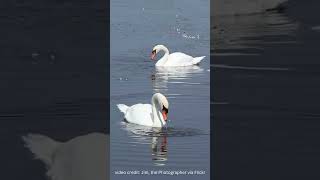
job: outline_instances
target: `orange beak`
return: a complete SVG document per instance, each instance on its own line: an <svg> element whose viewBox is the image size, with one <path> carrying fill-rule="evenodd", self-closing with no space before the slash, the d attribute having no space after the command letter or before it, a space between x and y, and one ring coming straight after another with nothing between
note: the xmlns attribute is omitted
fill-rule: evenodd
<svg viewBox="0 0 320 180"><path fill-rule="evenodd" d="M156 54L156 50L153 50L151 54L151 57L150 57L153 61L155 58Z"/></svg>
<svg viewBox="0 0 320 180"><path fill-rule="evenodd" d="M167 112L166 111L162 111L162 114L165 121L167 121Z"/></svg>
<svg viewBox="0 0 320 180"><path fill-rule="evenodd" d="M152 52L151 57L150 57L153 61L155 59L156 53Z"/></svg>

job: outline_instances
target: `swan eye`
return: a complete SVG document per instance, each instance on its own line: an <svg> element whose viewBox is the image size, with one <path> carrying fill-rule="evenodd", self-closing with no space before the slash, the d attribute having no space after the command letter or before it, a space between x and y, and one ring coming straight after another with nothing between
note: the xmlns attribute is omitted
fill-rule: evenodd
<svg viewBox="0 0 320 180"><path fill-rule="evenodd" d="M166 112L167 115L168 113L168 109L167 108L163 106L163 107L162 111Z"/></svg>

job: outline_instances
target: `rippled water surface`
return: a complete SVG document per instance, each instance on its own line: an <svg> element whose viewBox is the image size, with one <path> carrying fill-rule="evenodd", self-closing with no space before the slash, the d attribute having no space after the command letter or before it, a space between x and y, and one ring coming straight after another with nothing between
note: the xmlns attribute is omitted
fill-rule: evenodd
<svg viewBox="0 0 320 180"><path fill-rule="evenodd" d="M181 2L168 0L155 3L147 0L129 1L123 0L119 1L113 0L111 4L111 98L110 106L111 110L111 173L114 177L122 178L113 174L116 170L156 170L160 169L173 170L203 170L207 173L201 177L209 178L209 139L210 111L209 107L210 91L209 24L209 2L205 0L196 2L190 0ZM123 123L123 114L117 109L116 104L120 103L131 105L138 103L151 103L151 96L156 92L161 92L167 97L170 104L168 128L158 129ZM157 44L165 44L171 52L179 51L194 56L207 56L199 66L176 68L155 68L155 62L149 59L153 46ZM179 178L192 179L195 176L175 176ZM162 176L155 176L151 178L162 178ZM141 179L140 175L132 178Z"/></svg>
<svg viewBox="0 0 320 180"><path fill-rule="evenodd" d="M318 30L319 21L317 8L319 4L317 1L306 2L302 1L289 0L286 10L273 11L235 16L216 16L211 19L212 39L211 44L213 81L214 85L213 108L213 115L215 124L216 138L214 159L217 166L216 176L225 179L232 179L236 176L252 179L261 179L261 177L269 179L291 179L297 177L306 177L317 172L305 164L317 163L319 159L315 152L319 151L318 141L319 137L319 66L319 43L320 35ZM233 173L229 173L231 168Z"/></svg>

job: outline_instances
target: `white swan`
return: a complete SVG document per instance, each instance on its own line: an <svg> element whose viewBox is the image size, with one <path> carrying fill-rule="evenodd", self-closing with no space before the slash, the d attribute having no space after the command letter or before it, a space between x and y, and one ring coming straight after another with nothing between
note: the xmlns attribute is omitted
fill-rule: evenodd
<svg viewBox="0 0 320 180"><path fill-rule="evenodd" d="M46 136L37 134L32 134L22 137L25 143L25 146L34 154L35 158L44 162L48 169L47 176L52 180L104 180L109 178L108 168L109 141L109 137L107 135L100 133L92 133L90 134L76 137L66 142L58 142Z"/></svg>
<svg viewBox="0 0 320 180"><path fill-rule="evenodd" d="M169 104L166 97L160 93L156 93L152 96L151 103L152 104L136 104L132 106L128 106L123 104L119 104L117 105L120 111L124 113L125 120L131 123L137 124L145 126L158 127L162 127L166 124L168 112Z"/></svg>
<svg viewBox="0 0 320 180"><path fill-rule="evenodd" d="M187 66L196 65L200 63L200 61L206 56L197 57L193 57L186 54L180 52L176 52L169 54L169 50L163 45L157 45L152 49L151 59L154 60L157 53L161 52L159 51L164 51L165 53L163 57L157 61L156 66Z"/></svg>

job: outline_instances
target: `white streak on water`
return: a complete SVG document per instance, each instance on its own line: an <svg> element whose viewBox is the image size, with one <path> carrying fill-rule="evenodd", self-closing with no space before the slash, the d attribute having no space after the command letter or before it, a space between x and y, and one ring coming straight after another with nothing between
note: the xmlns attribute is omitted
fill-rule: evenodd
<svg viewBox="0 0 320 180"><path fill-rule="evenodd" d="M231 69L235 69L250 70L258 70L273 71L288 71L293 69L289 68L285 68L269 67L252 67L238 66L234 66L219 64L213 65L214 68L218 68Z"/></svg>

